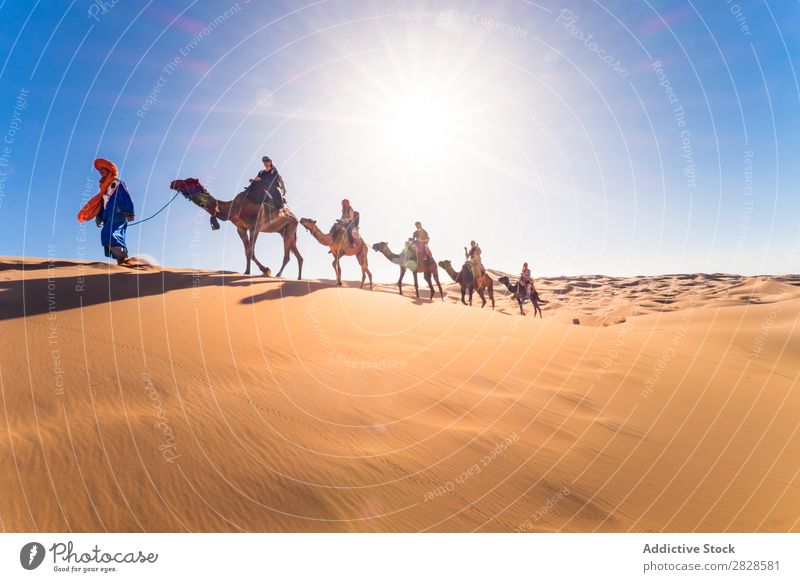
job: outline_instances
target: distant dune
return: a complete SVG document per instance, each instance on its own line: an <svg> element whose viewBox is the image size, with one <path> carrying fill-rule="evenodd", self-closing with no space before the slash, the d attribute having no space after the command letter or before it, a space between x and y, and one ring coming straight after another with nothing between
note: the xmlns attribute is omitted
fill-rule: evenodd
<svg viewBox="0 0 800 582"><path fill-rule="evenodd" d="M297 281L168 268L134 271L106 264L58 260L0 258L0 526L8 531L798 531L800 516L800 332L800 276L754 277L697 274L623 278L592 276L536 279L545 318L522 317L500 283L495 283L497 310L457 304L458 288L448 284L446 302L401 296L393 285L380 285L372 292L323 280Z"/></svg>

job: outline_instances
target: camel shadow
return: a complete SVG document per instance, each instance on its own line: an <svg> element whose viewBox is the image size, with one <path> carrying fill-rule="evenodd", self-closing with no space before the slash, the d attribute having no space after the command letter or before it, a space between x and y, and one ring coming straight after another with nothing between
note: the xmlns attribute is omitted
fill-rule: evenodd
<svg viewBox="0 0 800 582"><path fill-rule="evenodd" d="M291 297L302 297L321 290L328 289L337 289L335 280L311 280L305 281L287 280L276 278L263 278L258 283L277 282L283 283L280 285L269 289L259 294L244 298L239 302L242 304L252 304L264 301L285 299ZM353 282L343 281L343 286L339 289L360 289L360 282ZM365 286L364 291L369 292L369 288ZM237 283L233 285L241 285L241 283Z"/></svg>
<svg viewBox="0 0 800 582"><path fill-rule="evenodd" d="M76 263L74 262L61 260L48 262L46 259L39 263L11 262L4 262L0 261L0 271L10 270L23 271L33 271L69 267L75 267ZM95 262L85 263L87 268L91 268L106 267L108 263Z"/></svg>
<svg viewBox="0 0 800 582"><path fill-rule="evenodd" d="M158 271L153 272L120 270L116 267L108 267L108 272L80 274L58 277L47 277L5 281L0 279L0 321L63 311L129 299L165 294L176 290L235 284L237 279L249 277L236 274L234 280L226 273L213 273ZM68 263L72 268L76 263Z"/></svg>
<svg viewBox="0 0 800 582"><path fill-rule="evenodd" d="M420 287L420 296L416 297L414 290L413 284L404 283L404 292L400 294L395 283L376 283L375 287L373 291L376 292L388 294L410 300L415 305L428 305L441 300L437 289L433 299L429 299L430 293L429 289ZM447 294L445 294L445 301L447 301Z"/></svg>

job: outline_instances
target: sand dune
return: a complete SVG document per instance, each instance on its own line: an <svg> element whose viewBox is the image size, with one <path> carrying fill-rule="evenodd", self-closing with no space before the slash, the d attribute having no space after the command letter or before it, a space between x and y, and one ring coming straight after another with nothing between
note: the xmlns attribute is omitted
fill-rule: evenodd
<svg viewBox="0 0 800 582"><path fill-rule="evenodd" d="M90 531L800 531L800 394L796 389L800 359L800 276L746 277L719 274L621 278L595 276L536 279L544 304L544 320L524 317L496 284L497 309L460 306L456 286L448 285L446 302L399 296L392 285L380 285L373 291L332 287L330 280L295 281L167 268L133 271L100 263L0 258L0 452L0 524L4 530Z"/></svg>

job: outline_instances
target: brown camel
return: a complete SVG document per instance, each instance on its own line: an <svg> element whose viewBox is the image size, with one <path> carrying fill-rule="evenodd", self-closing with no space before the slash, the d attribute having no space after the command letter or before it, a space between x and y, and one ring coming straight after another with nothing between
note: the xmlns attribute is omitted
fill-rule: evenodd
<svg viewBox="0 0 800 582"><path fill-rule="evenodd" d="M430 299L432 300L435 294L431 279L433 277L438 287L442 301L444 300L442 287L439 278L437 265L431 256L429 260L419 261L417 249L407 242L402 253L400 255L393 253L386 242L379 242L372 246L373 250L381 253L390 261L395 264L400 266L400 277L398 281L399 290L401 295L403 294L402 287L402 283L406 270L410 270L413 274L416 297L419 298L418 277L418 273L422 272L424 278L430 289Z"/></svg>
<svg viewBox="0 0 800 582"><path fill-rule="evenodd" d="M346 229L337 221L327 234L322 232L318 227L315 220L308 218L301 218L300 222L312 235L319 243L329 248L331 253L334 257L332 264L336 274L337 286L342 286L340 259L344 256L356 256L362 271L361 289L362 288L368 275L371 291L373 287L372 275L368 267L368 253L369 247L359 236L354 245L350 243Z"/></svg>
<svg viewBox="0 0 800 582"><path fill-rule="evenodd" d="M532 289L529 295L527 291L519 282L511 283L509 277L505 276L499 277L499 282L506 287L518 303L522 316L527 315L524 311L523 306L525 299L530 299L534 309L534 317L535 319L537 312L541 318L543 318L540 303L547 303L540 299L535 287Z"/></svg>
<svg viewBox="0 0 800 582"><path fill-rule="evenodd" d="M475 286L473 274L469 264L465 263L462 268L461 272L457 273L453 268L450 260L443 260L438 263L440 267L446 270L453 280L460 285L461 291L461 300L463 304L468 305L465 301L465 292L469 291L469 305L472 306L473 291L477 288L477 291L482 301L482 309L486 304L485 293L487 290L492 304L492 309L496 308L493 291L493 280L487 274L483 273L479 279L477 287Z"/></svg>
<svg viewBox="0 0 800 582"><path fill-rule="evenodd" d="M212 230L220 229L218 220L232 221L243 243L247 262L244 274L250 275L251 258L266 276L272 274L269 268L261 264L255 255L255 245L259 233L279 233L283 239L284 255L282 265L276 276L280 277L290 258L290 252L294 254L298 262L298 279L301 279L303 260L297 248L297 235L298 221L291 213L279 214L270 207L266 207L260 202L250 199L246 190L241 192L232 201L224 201L215 199L195 177L184 180L175 180L170 183L170 188L180 192L189 200L209 213Z"/></svg>

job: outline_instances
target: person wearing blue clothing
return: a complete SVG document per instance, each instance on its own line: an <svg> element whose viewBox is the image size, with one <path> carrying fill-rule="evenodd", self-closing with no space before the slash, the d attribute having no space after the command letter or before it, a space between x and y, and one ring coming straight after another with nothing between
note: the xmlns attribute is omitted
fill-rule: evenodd
<svg viewBox="0 0 800 582"><path fill-rule="evenodd" d="M95 162L95 166L101 175L101 184L109 178L113 176L110 183L102 195L102 205L95 219L98 226L102 226L101 235L101 243L104 249L105 256L115 258L118 264L124 264L128 259L128 252L125 239L128 222L135 218L133 202L123 181L116 177L116 167L110 162L100 159Z"/></svg>

